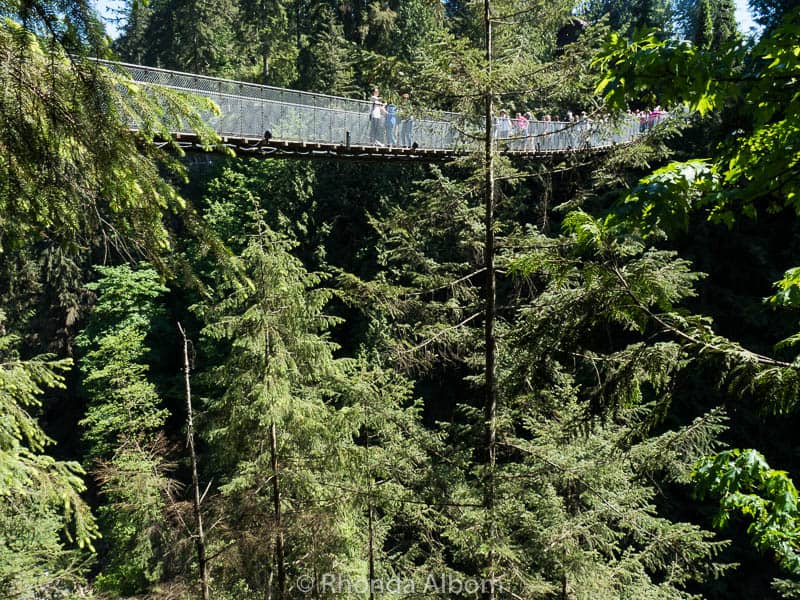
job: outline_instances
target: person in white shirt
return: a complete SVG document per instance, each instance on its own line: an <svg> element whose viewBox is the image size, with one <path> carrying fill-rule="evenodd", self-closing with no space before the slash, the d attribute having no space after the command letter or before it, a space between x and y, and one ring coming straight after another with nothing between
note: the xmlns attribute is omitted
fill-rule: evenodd
<svg viewBox="0 0 800 600"><path fill-rule="evenodd" d="M496 128L495 137L499 139L508 139L510 135L511 129L511 120L505 110L500 110L499 116L496 120Z"/></svg>
<svg viewBox="0 0 800 600"><path fill-rule="evenodd" d="M384 134L386 130L385 127L385 117L386 115L385 104L380 98L378 88L373 88L371 97L370 120L370 139L373 144L380 146L385 146Z"/></svg>

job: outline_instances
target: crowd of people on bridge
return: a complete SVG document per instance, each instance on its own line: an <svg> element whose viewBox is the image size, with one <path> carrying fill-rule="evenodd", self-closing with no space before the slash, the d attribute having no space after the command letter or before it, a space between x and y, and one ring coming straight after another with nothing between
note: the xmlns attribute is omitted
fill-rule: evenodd
<svg viewBox="0 0 800 600"><path fill-rule="evenodd" d="M609 115L590 116L584 110L580 113L569 111L563 116L545 113L538 119L530 112L516 112L514 118L504 109L499 111L494 123L494 138L500 140L505 140L508 148L514 150L549 150L568 147L577 148L587 144L592 134L604 127L597 127L609 124ZM628 111L628 129L642 133L650 129L669 114L658 106L651 110Z"/></svg>
<svg viewBox="0 0 800 600"><path fill-rule="evenodd" d="M575 149L591 145L629 141L637 133L644 133L669 114L659 106L652 109L628 111L626 120L612 122L607 114L587 114L586 110L579 113L568 110L563 116L543 113L539 119L530 112L517 112L513 118L505 109L500 110L494 121L494 139L502 141L509 150L529 151ZM394 147L414 147L414 118L411 112L409 94L402 94L398 103L386 102L381 98L378 88L373 88L370 100L369 123L369 138L372 145Z"/></svg>

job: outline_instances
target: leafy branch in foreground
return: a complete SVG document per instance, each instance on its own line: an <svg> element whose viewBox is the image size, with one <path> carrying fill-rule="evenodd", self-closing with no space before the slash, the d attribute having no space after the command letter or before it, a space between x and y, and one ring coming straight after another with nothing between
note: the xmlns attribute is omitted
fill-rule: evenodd
<svg viewBox="0 0 800 600"><path fill-rule="evenodd" d="M800 58L796 51L796 41L800 31L800 10L789 11L780 25L753 45L730 45L723 51L705 51L686 41L660 40L653 31L643 31L629 41L616 34L611 36L604 51L594 64L602 76L597 88L611 108L624 110L628 102L641 101L669 105L682 104L703 116L711 111L738 111L737 128L721 138L707 168L710 176L689 177L701 163L694 159L653 174L662 174L660 183L669 184L662 177L670 172L684 176L673 178L671 189L651 186L654 200L640 204L642 212L653 209L666 191L679 196L702 195L704 199L700 206L712 205L710 218L730 225L739 213L755 218L761 200L769 211L778 211L785 207L800 211L800 189L796 175L796 166L800 157L800 97L797 93L796 82L800 72ZM715 180L717 184L709 187L709 180Z"/></svg>
<svg viewBox="0 0 800 600"><path fill-rule="evenodd" d="M64 545L62 535L81 548L93 550L92 541L99 537L98 529L88 507L81 497L86 488L82 477L84 473L79 464L57 460L43 453L45 447L53 443L40 427L32 414L41 404L40 397L45 389L65 387L63 374L72 364L70 359L55 360L46 355L29 360L21 360L15 349L17 341L15 335L0 335L0 591L3 595L40 590L42 585L60 585L75 581L79 576L85 557ZM3 332L4 315L0 310L0 332Z"/></svg>
<svg viewBox="0 0 800 600"><path fill-rule="evenodd" d="M78 56L71 56L58 44L36 36L13 18L1 18L0 23L0 86L4 91L0 104L0 116L4 124L0 131L0 251L5 252L45 238L75 250L95 245L118 250L125 255L140 253L153 257L172 243L163 218L166 212L183 210L184 202L158 169L162 164L179 177L186 177L181 163L151 142L156 138L171 139L169 131L176 122L197 130L209 145L216 139L202 123L201 111L214 111L213 105L159 89L132 85L124 76ZM136 123L137 131L130 131L131 123Z"/></svg>
<svg viewBox="0 0 800 600"><path fill-rule="evenodd" d="M800 512L798 508L798 491L786 472L771 469L761 453L751 449L732 449L704 459L697 464L692 475L699 498L711 497L720 499L720 508L714 519L714 526L721 529L728 525L735 514L739 514L750 520L747 530L756 548L763 552L772 552L782 568L797 580L792 582L783 582L784 589L793 587L795 592L800 591L800 546Z"/></svg>

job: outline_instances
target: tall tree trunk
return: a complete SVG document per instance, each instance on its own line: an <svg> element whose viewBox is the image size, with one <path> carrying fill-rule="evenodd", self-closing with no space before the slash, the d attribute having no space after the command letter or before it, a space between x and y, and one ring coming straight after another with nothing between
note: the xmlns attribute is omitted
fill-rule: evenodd
<svg viewBox="0 0 800 600"><path fill-rule="evenodd" d="M365 396L364 403L365 451L367 486L368 516L368 565L369 587L369 600L374 600L375 565L374 556L374 518L372 498L372 481L370 457L369 434L369 428L367 419L368 415L368 407L366 398Z"/></svg>
<svg viewBox="0 0 800 600"><path fill-rule="evenodd" d="M192 475L193 499L193 508L196 531L195 536L195 543L197 554L202 600L209 600L210 596L209 591L207 555L201 508L201 496L198 472L198 463L194 440L193 413L191 396L190 367L187 335L179 321L177 326L183 341L183 366L187 412L187 443L190 455Z"/></svg>
<svg viewBox="0 0 800 600"><path fill-rule="evenodd" d="M261 49L262 53L263 83L265 85L269 85L269 50L267 36L267 11L268 9L266 0L262 0L261 4L262 14L262 19L260 37Z"/></svg>
<svg viewBox="0 0 800 600"><path fill-rule="evenodd" d="M485 450L486 456L486 478L484 490L484 506L488 520L489 546L490 547L486 575L492 582L485 587L484 598L494 600L495 594L494 588L495 562L493 547L495 540L496 525L494 520L495 488L494 474L496 461L496 422L497 400L496 363L496 335L495 331L496 307L495 239L494 228L495 188L493 134L492 57L492 26L490 0L484 0L485 56L489 80L488 87L485 92L485 192L484 196L485 224L484 262L486 274L484 296L485 346L485 395L484 414L486 430Z"/></svg>
<svg viewBox="0 0 800 600"><path fill-rule="evenodd" d="M369 600L374 600L375 574L374 551L374 534L373 511L371 496L371 493L368 502L368 528L369 544L368 555L369 563L368 567L369 571Z"/></svg>
<svg viewBox="0 0 800 600"><path fill-rule="evenodd" d="M275 540L275 559L277 567L277 592L276 596L277 600L284 600L286 591L285 551L284 548L284 536L282 526L281 499L280 492L277 449L277 437L276 426L273 420L270 427L270 443L271 459L273 474L273 496L275 527L276 531Z"/></svg>

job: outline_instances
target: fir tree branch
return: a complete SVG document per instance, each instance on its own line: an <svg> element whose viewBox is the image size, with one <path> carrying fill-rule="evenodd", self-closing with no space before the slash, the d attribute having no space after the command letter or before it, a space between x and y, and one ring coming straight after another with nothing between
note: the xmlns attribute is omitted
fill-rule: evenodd
<svg viewBox="0 0 800 600"><path fill-rule="evenodd" d="M651 311L649 307L639 299L616 264L610 267L626 293L633 301L636 307L667 330L685 341L716 353L728 356L736 356L753 361L763 366L798 369L800 365L778 360L749 350L729 342L735 348L728 348L717 343L713 343L686 332L670 323L660 315Z"/></svg>
<svg viewBox="0 0 800 600"><path fill-rule="evenodd" d="M410 354L419 350L429 345L439 338L446 334L456 330L462 327L476 318L482 316L483 312L478 312L457 324L443 329L414 347L408 349L400 350L398 354L405 355Z"/></svg>
<svg viewBox="0 0 800 600"><path fill-rule="evenodd" d="M485 271L485 266L475 271L458 279L439 286L420 291L400 295L401 298L408 298L418 296L420 296L444 289L450 288L479 274Z"/></svg>

